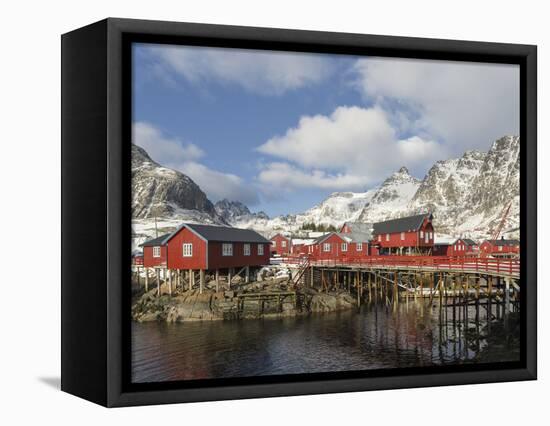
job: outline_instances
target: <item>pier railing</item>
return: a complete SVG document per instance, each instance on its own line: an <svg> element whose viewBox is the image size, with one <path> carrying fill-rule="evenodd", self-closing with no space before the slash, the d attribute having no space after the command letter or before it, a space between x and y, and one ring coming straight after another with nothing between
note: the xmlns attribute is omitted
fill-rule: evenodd
<svg viewBox="0 0 550 426"><path fill-rule="evenodd" d="M468 257L459 256L453 257L449 256L400 256L394 255L359 257L341 257L337 259L320 259L314 256L308 255L281 258L282 262L290 264L303 264L304 258L308 258L310 265L318 267L344 267L346 266L370 268L376 267L387 268L402 268L432 271L451 271L474 272L519 277L520 271L520 259L504 259L490 258Z"/></svg>

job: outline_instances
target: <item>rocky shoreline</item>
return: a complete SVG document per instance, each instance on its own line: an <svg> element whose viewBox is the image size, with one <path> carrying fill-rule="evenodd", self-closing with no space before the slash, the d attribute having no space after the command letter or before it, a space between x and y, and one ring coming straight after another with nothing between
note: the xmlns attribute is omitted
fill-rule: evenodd
<svg viewBox="0 0 550 426"><path fill-rule="evenodd" d="M165 294L165 289L161 285L161 296L157 296L157 288L153 289L146 293L136 295L133 300L132 307L132 320L139 322L157 321L172 323L192 321L207 321L270 318L278 318L321 313L326 313L352 309L358 305L356 301L348 292L336 292L322 293L312 289L302 289L298 291L290 291L282 280L278 282L271 282L267 285L261 282L256 282L227 291L216 291L212 289L206 289L201 295L197 288L190 291L179 291L171 295Z"/></svg>

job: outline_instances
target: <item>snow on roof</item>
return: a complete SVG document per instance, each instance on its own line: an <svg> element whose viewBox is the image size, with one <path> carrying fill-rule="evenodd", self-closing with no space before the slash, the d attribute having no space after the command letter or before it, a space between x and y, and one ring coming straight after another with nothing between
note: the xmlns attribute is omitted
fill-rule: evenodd
<svg viewBox="0 0 550 426"><path fill-rule="evenodd" d="M313 243L314 241L314 239L307 239L293 238L292 240L292 244L295 245L301 245L301 244L305 245L309 245Z"/></svg>
<svg viewBox="0 0 550 426"><path fill-rule="evenodd" d="M449 236L445 235L439 235L435 234L434 237L434 244L437 245L442 245L444 244L451 245L456 241L456 237Z"/></svg>

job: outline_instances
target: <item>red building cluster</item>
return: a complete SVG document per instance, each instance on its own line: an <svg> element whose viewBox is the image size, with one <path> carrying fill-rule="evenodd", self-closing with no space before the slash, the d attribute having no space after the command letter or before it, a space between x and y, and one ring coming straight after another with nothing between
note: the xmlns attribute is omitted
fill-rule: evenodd
<svg viewBox="0 0 550 426"><path fill-rule="evenodd" d="M426 213L372 224L356 222L346 222L338 232L327 233L315 239L294 239L281 233L277 233L268 240L253 230L207 225L183 224L176 231L148 241L143 244L143 257L133 256L133 264L156 268L202 270L262 266L270 263L270 257L307 257L317 260L360 260L367 257L392 255L405 256L508 257L515 257L519 255L519 241L512 239L487 240L480 244L470 238L459 238L454 241L435 242L432 213Z"/></svg>
<svg viewBox="0 0 550 426"><path fill-rule="evenodd" d="M506 239L502 238L497 240L487 240L483 242L480 246L480 253L485 256L502 257L514 257L519 255L520 249L520 244L519 240L515 239Z"/></svg>

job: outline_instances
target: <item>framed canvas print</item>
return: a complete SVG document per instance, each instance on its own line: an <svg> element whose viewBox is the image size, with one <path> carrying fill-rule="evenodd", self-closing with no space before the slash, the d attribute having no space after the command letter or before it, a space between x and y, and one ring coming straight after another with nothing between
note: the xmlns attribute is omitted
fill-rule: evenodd
<svg viewBox="0 0 550 426"><path fill-rule="evenodd" d="M107 406L118 406L536 379L536 46L118 19L107 19L62 36L62 390Z"/></svg>

